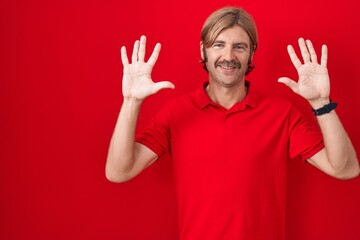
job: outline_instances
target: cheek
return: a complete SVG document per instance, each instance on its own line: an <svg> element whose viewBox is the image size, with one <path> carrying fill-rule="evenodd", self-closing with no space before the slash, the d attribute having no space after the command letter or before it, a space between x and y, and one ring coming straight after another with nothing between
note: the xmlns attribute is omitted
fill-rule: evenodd
<svg viewBox="0 0 360 240"><path fill-rule="evenodd" d="M208 60L209 64L211 64L213 68L216 68L217 63L222 61L224 60L220 57L216 58L213 58L213 59L209 61Z"/></svg>
<svg viewBox="0 0 360 240"><path fill-rule="evenodd" d="M213 54L206 52L204 52L204 61L208 63L209 65L213 65L218 61L218 57L213 55Z"/></svg>
<svg viewBox="0 0 360 240"><path fill-rule="evenodd" d="M238 61L240 61L242 65L246 65L250 64L252 59L251 56L250 54L250 56L247 54L243 55L238 57Z"/></svg>

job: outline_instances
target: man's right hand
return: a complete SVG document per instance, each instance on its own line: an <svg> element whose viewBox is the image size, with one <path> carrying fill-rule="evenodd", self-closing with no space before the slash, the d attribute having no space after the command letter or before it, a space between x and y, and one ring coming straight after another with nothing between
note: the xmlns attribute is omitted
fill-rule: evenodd
<svg viewBox="0 0 360 240"><path fill-rule="evenodd" d="M140 40L135 41L132 55L131 59L131 63L129 63L125 46L121 47L121 57L124 68L123 75L123 79L122 88L124 99L129 100L135 100L142 101L147 97L158 92L159 90L167 88L172 88L176 87L170 82L166 81L154 83L151 77L151 73L160 53L161 45L157 43L150 58L145 62L146 36L141 36Z"/></svg>

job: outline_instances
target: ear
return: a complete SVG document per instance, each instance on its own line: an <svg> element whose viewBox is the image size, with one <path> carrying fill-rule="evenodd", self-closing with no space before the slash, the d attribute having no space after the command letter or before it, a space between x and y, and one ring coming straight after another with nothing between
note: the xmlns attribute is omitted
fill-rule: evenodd
<svg viewBox="0 0 360 240"><path fill-rule="evenodd" d="M203 49L204 47L202 41L200 41L200 51L202 60L204 60L204 54Z"/></svg>

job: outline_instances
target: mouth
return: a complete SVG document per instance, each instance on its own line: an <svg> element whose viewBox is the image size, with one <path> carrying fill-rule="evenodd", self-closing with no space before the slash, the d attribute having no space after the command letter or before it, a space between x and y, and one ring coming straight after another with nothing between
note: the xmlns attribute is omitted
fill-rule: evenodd
<svg viewBox="0 0 360 240"><path fill-rule="evenodd" d="M219 66L222 70L227 71L231 71L235 69L236 67L222 66L221 65Z"/></svg>
<svg viewBox="0 0 360 240"><path fill-rule="evenodd" d="M215 63L215 67L220 67L222 71L230 72L236 69L240 69L241 68L241 64L239 62L233 61L221 61L223 62L219 62Z"/></svg>

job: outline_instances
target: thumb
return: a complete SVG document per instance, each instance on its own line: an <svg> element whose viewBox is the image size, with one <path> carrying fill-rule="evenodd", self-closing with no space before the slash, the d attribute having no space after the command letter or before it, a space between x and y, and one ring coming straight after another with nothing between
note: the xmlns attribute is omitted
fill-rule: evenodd
<svg viewBox="0 0 360 240"><path fill-rule="evenodd" d="M173 89L175 88L174 84L168 81L161 81L163 82L158 82L154 84L153 93L154 94L163 89L164 89L168 88Z"/></svg>
<svg viewBox="0 0 360 240"><path fill-rule="evenodd" d="M297 93L298 91L298 83L291 79L287 77L282 77L278 79L278 82L285 84L287 86L295 92Z"/></svg>

